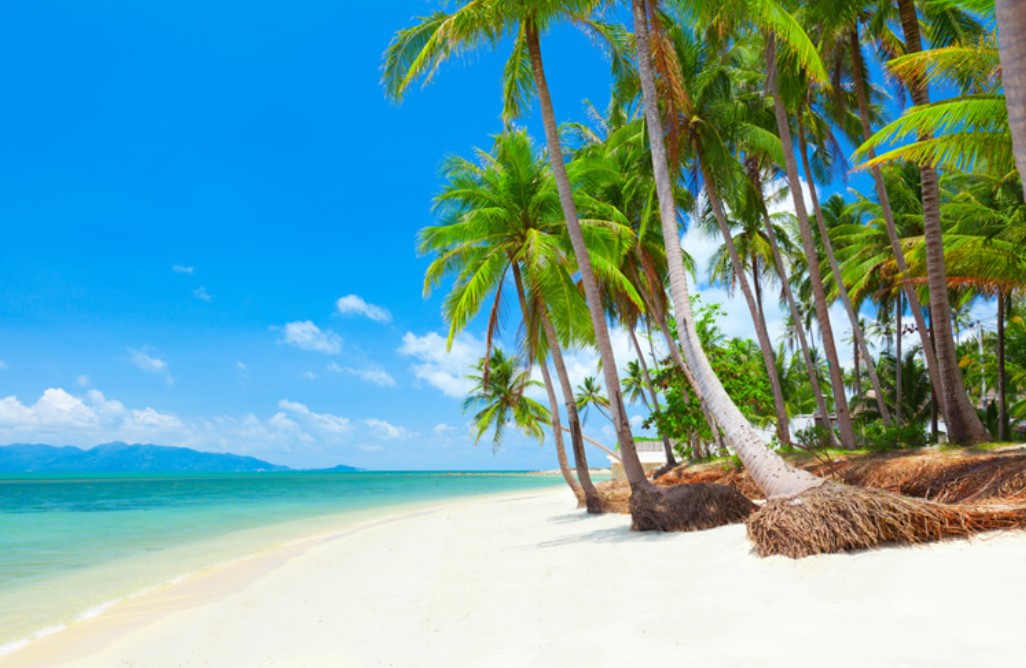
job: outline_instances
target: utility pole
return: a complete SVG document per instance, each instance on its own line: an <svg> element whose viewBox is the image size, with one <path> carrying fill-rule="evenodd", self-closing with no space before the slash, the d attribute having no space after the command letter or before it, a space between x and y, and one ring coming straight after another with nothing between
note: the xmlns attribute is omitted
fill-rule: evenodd
<svg viewBox="0 0 1026 668"><path fill-rule="evenodd" d="M984 359L983 326L982 321L978 321L979 352L981 371L981 410L986 410L986 397L985 399L986 389L985 361Z"/></svg>

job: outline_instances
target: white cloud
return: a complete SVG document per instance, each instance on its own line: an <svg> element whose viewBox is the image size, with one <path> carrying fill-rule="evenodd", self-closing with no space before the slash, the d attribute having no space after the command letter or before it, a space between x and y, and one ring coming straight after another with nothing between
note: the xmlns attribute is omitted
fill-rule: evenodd
<svg viewBox="0 0 1026 668"><path fill-rule="evenodd" d="M107 399L99 390L89 390L83 397L75 396L60 388L48 388L34 404L24 405L14 395L0 399L0 438L7 441L28 439L43 440L58 435L61 443L85 440L92 442L99 440L127 440L152 430L174 430L182 427L181 421L173 415L161 413L149 407L140 410L127 408L120 402Z"/></svg>
<svg viewBox="0 0 1026 668"><path fill-rule="evenodd" d="M130 361L138 368L148 373L161 376L170 384L172 380L167 362L161 358L152 356L141 350L129 349Z"/></svg>
<svg viewBox="0 0 1026 668"><path fill-rule="evenodd" d="M331 330L322 330L310 321L296 321L288 323L284 326L284 337L280 342L288 344L303 350L319 352L327 354L336 354L341 350L342 340L340 336Z"/></svg>
<svg viewBox="0 0 1026 668"><path fill-rule="evenodd" d="M350 421L346 418L327 413L317 413L312 411L304 404L283 399L277 404L282 410L286 411L323 431L336 434L346 433L351 430Z"/></svg>
<svg viewBox="0 0 1026 668"><path fill-rule="evenodd" d="M345 374L354 376L364 381L383 387L391 387L396 385L395 378L385 370L377 368L366 368L362 369L350 367L344 367L333 362L326 368L333 373Z"/></svg>
<svg viewBox="0 0 1026 668"><path fill-rule="evenodd" d="M410 437L412 435L404 428L398 427L386 421L371 418L363 420L363 424L371 429L372 432L385 439L391 440Z"/></svg>
<svg viewBox="0 0 1026 668"><path fill-rule="evenodd" d="M176 273L190 274L194 274L194 267L176 264L172 266L172 271Z"/></svg>
<svg viewBox="0 0 1026 668"><path fill-rule="evenodd" d="M76 385L80 387L84 387L89 386L90 380L87 374L82 374L77 377L76 381Z"/></svg>
<svg viewBox="0 0 1026 668"><path fill-rule="evenodd" d="M193 291L193 296L203 301L208 302L212 301L213 297L208 292L204 286L200 286Z"/></svg>
<svg viewBox="0 0 1026 668"><path fill-rule="evenodd" d="M317 374L311 371L306 371L301 375L307 380L313 380L317 378Z"/></svg>
<svg viewBox="0 0 1026 668"><path fill-rule="evenodd" d="M357 295L352 294L338 298L336 305L338 312L342 314L351 314L364 316L376 322L383 323L391 322L391 314L387 309L368 303Z"/></svg>
<svg viewBox="0 0 1026 668"><path fill-rule="evenodd" d="M446 351L446 338L432 331L420 337L408 331L403 338L399 353L414 360L412 368L416 377L441 391L448 396L463 399L473 387L473 382L465 377L484 354L484 344L471 335L464 333L456 337L450 350Z"/></svg>

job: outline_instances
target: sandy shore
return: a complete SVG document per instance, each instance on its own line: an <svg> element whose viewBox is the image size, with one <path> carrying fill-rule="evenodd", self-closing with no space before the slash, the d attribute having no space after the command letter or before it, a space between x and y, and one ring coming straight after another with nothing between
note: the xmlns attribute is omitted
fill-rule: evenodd
<svg viewBox="0 0 1026 668"><path fill-rule="evenodd" d="M797 562L781 558L758 559L751 552L741 525L693 534L631 534L626 516L591 517L573 509L568 492L537 493L469 500L368 524L213 570L120 604L0 660L1 667L123 667L554 666L636 666L665 661L688 666L1012 666L1023 662L1022 632L1026 621L1026 534L1010 533L939 545L810 558Z"/></svg>

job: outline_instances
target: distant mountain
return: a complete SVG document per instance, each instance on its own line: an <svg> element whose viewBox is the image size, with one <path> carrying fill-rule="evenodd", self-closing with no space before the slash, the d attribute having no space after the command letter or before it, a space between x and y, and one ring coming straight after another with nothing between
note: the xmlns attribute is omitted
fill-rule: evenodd
<svg viewBox="0 0 1026 668"><path fill-rule="evenodd" d="M330 468L316 469L316 471L321 472L356 472L365 471L365 469L344 465L338 465Z"/></svg>
<svg viewBox="0 0 1026 668"><path fill-rule="evenodd" d="M30 473L41 472L64 473L86 472L93 473L122 472L195 472L199 473L287 471L288 467L272 464L255 458L223 453L202 452L186 448L144 444L107 443L86 449L70 446L59 447L35 444L17 444L0 447L0 473Z"/></svg>

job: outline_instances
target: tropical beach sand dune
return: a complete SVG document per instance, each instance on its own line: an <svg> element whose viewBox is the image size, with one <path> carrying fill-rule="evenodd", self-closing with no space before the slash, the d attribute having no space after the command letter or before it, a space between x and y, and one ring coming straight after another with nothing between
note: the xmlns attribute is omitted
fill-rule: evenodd
<svg viewBox="0 0 1026 668"><path fill-rule="evenodd" d="M213 570L123 603L0 660L0 666L135 667L196 666L639 666L665 662L689 666L980 666L1021 664L1026 592L1026 534L1010 533L922 547L814 557L798 561L753 556L741 525L690 534L640 534L630 532L628 516L589 516L573 509L567 492L536 493L458 502L353 528Z"/></svg>

